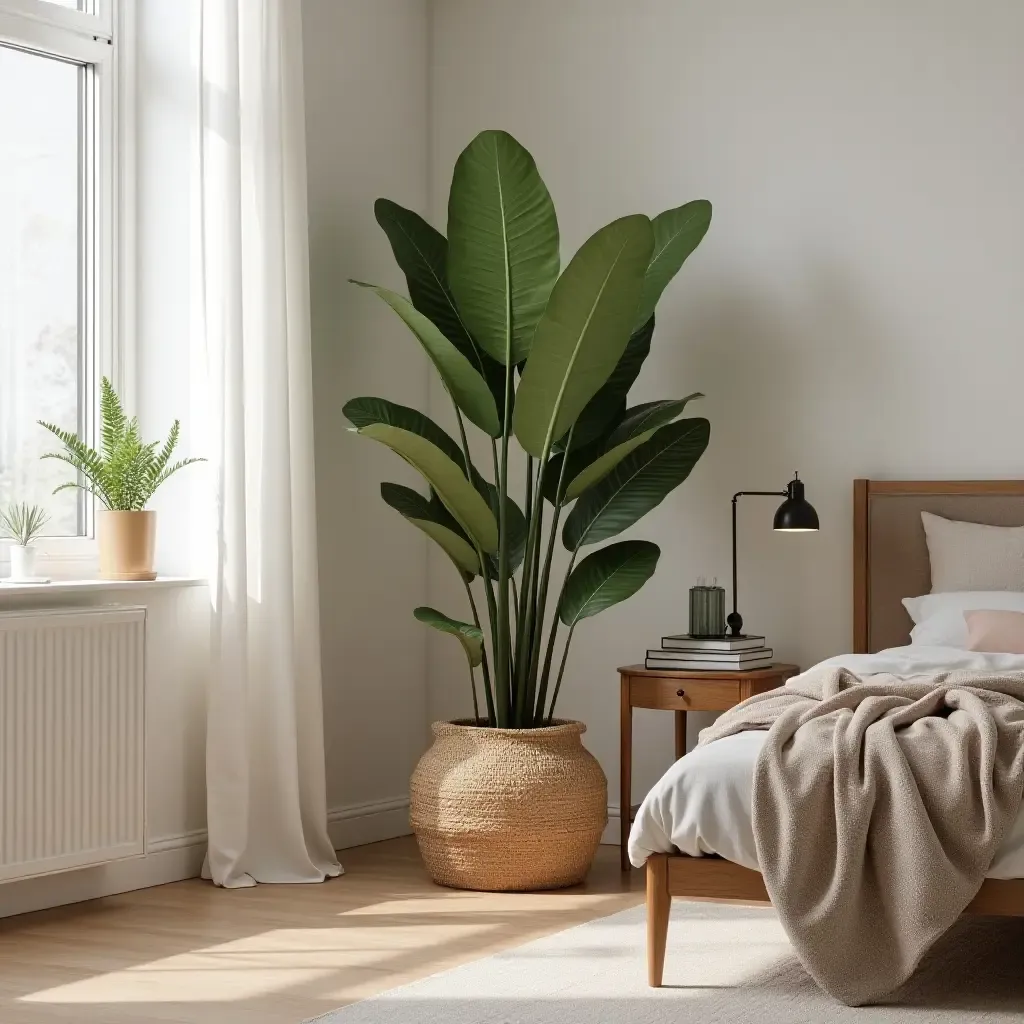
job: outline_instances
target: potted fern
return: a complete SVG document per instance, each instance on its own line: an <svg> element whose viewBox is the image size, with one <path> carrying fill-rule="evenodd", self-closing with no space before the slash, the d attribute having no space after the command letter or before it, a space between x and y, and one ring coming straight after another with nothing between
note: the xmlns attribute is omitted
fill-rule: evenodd
<svg viewBox="0 0 1024 1024"><path fill-rule="evenodd" d="M89 446L75 433L43 421L38 422L61 442L63 450L41 456L66 462L77 471L78 479L60 485L53 493L69 488L80 488L95 496L103 507L97 514L97 537L99 552L99 574L101 579L130 581L155 579L154 560L156 525L156 513L145 508L155 491L172 475L187 465L205 460L193 458L170 462L179 439L180 422L176 419L165 442L143 443L137 417L128 418L121 401L107 377L101 379L100 423L101 449L97 450Z"/></svg>
<svg viewBox="0 0 1024 1024"><path fill-rule="evenodd" d="M28 582L37 580L35 567L36 551L32 541L42 533L42 529L49 520L49 515L41 506L24 503L13 503L0 510L0 524L6 535L14 541L10 548L10 570L9 582Z"/></svg>
<svg viewBox="0 0 1024 1024"><path fill-rule="evenodd" d="M427 493L393 483L380 487L385 502L442 548L465 588L469 620L427 607L415 610L418 620L458 640L467 658L474 717L434 725L434 744L417 766L411 784L411 821L429 871L439 883L477 889L532 889L574 884L586 873L607 819L606 777L581 742L584 725L554 717L571 639L584 620L635 594L655 571L660 549L648 540L630 539L593 547L626 531L685 480L709 443L709 422L682 416L691 396L627 406L627 395L650 349L657 299L710 227L711 204L699 199L656 216L627 215L596 231L562 269L555 207L531 155L508 133L487 130L475 138L457 160L449 194L447 239L414 212L381 198L374 209L408 285L408 298L387 289L364 284L396 312L434 364L451 399L458 440L421 412L376 397L353 398L343 409L356 432L388 447L421 475ZM470 446L465 421L482 431L482 443ZM553 557L559 536L567 552L561 564Z"/></svg>

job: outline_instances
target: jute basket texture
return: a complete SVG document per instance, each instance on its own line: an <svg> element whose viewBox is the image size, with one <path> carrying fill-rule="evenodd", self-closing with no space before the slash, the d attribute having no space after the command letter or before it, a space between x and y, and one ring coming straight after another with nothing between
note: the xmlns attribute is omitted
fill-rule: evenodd
<svg viewBox="0 0 1024 1024"><path fill-rule="evenodd" d="M581 742L586 726L579 722L555 720L550 727L526 730L481 728L466 722L440 722L433 725L434 743L418 763L411 780L410 820L425 864L434 881L450 887L486 891L524 891L559 888L580 883L588 872L607 821L607 781L599 764Z"/></svg>

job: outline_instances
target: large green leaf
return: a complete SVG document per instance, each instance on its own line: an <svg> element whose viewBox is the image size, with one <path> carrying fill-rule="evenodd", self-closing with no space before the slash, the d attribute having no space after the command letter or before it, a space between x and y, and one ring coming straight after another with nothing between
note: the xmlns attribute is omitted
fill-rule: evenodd
<svg viewBox="0 0 1024 1024"><path fill-rule="evenodd" d="M385 423L420 435L438 448L463 470L466 464L465 454L457 442L432 420L417 410L376 397L360 397L349 400L343 407L343 414L357 429L376 423ZM470 477L476 490L491 505L494 486L481 475L470 461Z"/></svg>
<svg viewBox="0 0 1024 1024"><path fill-rule="evenodd" d="M483 655L483 634L481 629L471 624L455 620L432 608L421 606L413 610L416 619L441 632L454 636L464 649L471 668L474 668L481 664Z"/></svg>
<svg viewBox="0 0 1024 1024"><path fill-rule="evenodd" d="M435 497L430 501L411 488L392 483L386 482L381 484L381 497L386 503L437 543L446 553L460 570L472 576L480 573L480 562L475 549L441 501Z"/></svg>
<svg viewBox="0 0 1024 1024"><path fill-rule="evenodd" d="M358 281L351 282L373 291L395 311L416 337L431 360L457 405L469 420L493 437L501 436L501 424L494 397L485 380L470 362L427 316L417 310L408 299L388 289Z"/></svg>
<svg viewBox="0 0 1024 1024"><path fill-rule="evenodd" d="M546 304L559 270L559 236L554 206L531 155L510 135L499 130L481 132L460 155L453 174L448 206L448 279L459 310L475 341L492 357L503 365L520 362L528 355L535 329Z"/></svg>
<svg viewBox="0 0 1024 1024"><path fill-rule="evenodd" d="M581 619L594 615L630 597L638 591L654 573L660 556L659 546L639 539L620 542L595 551L584 559L573 571L566 584L559 605L558 613L562 622L571 627Z"/></svg>
<svg viewBox="0 0 1024 1024"><path fill-rule="evenodd" d="M395 259L406 278L410 299L417 310L428 317L482 375L499 403L503 400L505 369L476 345L459 313L447 279L448 243L446 238L418 214L387 199L377 199L374 207L377 220L389 239Z"/></svg>
<svg viewBox="0 0 1024 1024"><path fill-rule="evenodd" d="M564 489L564 501L571 501L605 477L631 452L651 438L659 427L671 422L681 415L689 401L704 396L699 393L694 393L680 400L665 400L643 404L629 411L613 432L606 443L605 450L594 460L574 474Z"/></svg>
<svg viewBox="0 0 1024 1024"><path fill-rule="evenodd" d="M609 425L624 414L627 394L637 378L644 362L649 354L655 323L653 315L642 327L634 331L614 370L605 383L588 403L576 421L572 431L572 449L584 447L602 438ZM569 437L565 436L553 447L563 450Z"/></svg>
<svg viewBox="0 0 1024 1024"><path fill-rule="evenodd" d="M467 477L460 466L434 444L419 434L384 423L373 423L358 429L360 434L379 441L397 453L418 471L436 492L440 499L452 514L462 529L485 553L498 550L498 523L487 503Z"/></svg>
<svg viewBox="0 0 1024 1024"><path fill-rule="evenodd" d="M564 546L572 552L582 545L595 543L621 533L657 505L677 486L684 481L707 447L711 426L705 418L683 419L662 427L648 440L624 459L598 484L581 496L566 521L562 537Z"/></svg>
<svg viewBox="0 0 1024 1024"><path fill-rule="evenodd" d="M463 459L462 449L445 431L432 420L417 410L375 397L357 397L346 402L342 409L343 414L355 427L360 428L378 423L387 424L419 434L444 452L451 460L461 464Z"/></svg>
<svg viewBox="0 0 1024 1024"><path fill-rule="evenodd" d="M712 208L708 200L695 200L680 207L662 212L653 219L655 246L645 278L643 291L635 321L637 327L645 323L654 312L657 303L665 288L706 234L711 222Z"/></svg>
<svg viewBox="0 0 1024 1024"><path fill-rule="evenodd" d="M612 374L629 341L632 322L653 244L653 234L649 220L640 214L619 219L598 231L583 244L557 281L535 336L533 346L519 385L513 424L522 447L534 457L546 458L552 442L564 435L593 397Z"/></svg>
<svg viewBox="0 0 1024 1024"><path fill-rule="evenodd" d="M506 525L509 572L513 573L518 569L524 558L527 539L528 524L522 511L511 497L506 496ZM499 493L496 487L488 482L487 487L489 504L496 518L499 516ZM493 579L499 579L497 555L493 555L488 558L490 573Z"/></svg>

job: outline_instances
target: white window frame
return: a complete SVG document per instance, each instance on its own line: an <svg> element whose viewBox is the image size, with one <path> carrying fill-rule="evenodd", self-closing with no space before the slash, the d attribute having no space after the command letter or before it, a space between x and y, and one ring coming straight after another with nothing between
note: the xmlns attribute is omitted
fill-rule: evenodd
<svg viewBox="0 0 1024 1024"><path fill-rule="evenodd" d="M78 11L47 0L0 0L0 43L92 66L92 87L83 104L84 139L94 149L84 166L82 215L93 219L84 236L93 243L84 270L86 277L80 323L90 339L81 376L81 418L88 442L93 445L98 431L99 377L108 375L130 409L134 405L135 387L134 329L135 299L132 271L135 245L134 0L89 0L92 11ZM89 495L85 504L84 536L39 538L40 571L60 579L93 575L96 569L95 500ZM7 575L9 542L0 547L0 575Z"/></svg>

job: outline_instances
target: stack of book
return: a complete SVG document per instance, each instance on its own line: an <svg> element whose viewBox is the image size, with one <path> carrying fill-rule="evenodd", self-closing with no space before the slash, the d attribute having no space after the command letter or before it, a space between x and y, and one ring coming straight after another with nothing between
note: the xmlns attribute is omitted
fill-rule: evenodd
<svg viewBox="0 0 1024 1024"><path fill-rule="evenodd" d="M765 637L749 635L706 638L684 634L662 638L662 648L647 651L646 668L651 669L730 671L736 672L771 667L774 651L764 645Z"/></svg>

